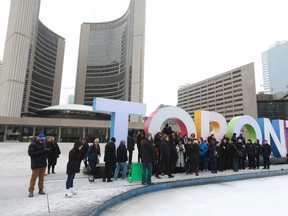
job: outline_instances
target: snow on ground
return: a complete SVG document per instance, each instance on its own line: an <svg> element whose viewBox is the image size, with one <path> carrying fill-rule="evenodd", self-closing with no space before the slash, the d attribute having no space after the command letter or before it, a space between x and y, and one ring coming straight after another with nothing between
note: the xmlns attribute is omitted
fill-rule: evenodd
<svg viewBox="0 0 288 216"><path fill-rule="evenodd" d="M148 215L167 216L197 215L198 216L231 216L256 216L285 215L287 214L288 186L288 176L278 176L276 177L272 177L259 179L255 179L198 186L196 187L189 187L167 190L155 193L146 194L123 202L105 211L101 216L116 216L131 215L144 216Z"/></svg>
<svg viewBox="0 0 288 216"><path fill-rule="evenodd" d="M27 153L29 143L5 142L7 143L0 143L0 191L1 215L7 216L22 215L30 215L41 216L47 215L56 216L60 215L63 216L86 215L106 200L114 196L129 190L143 186L138 182L129 183L127 180L119 180L109 183L103 183L101 179L98 179L93 183L88 182L87 177L81 173L77 174L74 183L74 187L79 193L72 198L65 198L66 166L69 150L73 147L73 143L58 143L62 152L58 160L55 170L56 174L52 174L45 176L45 187L46 195L38 195L36 189L34 198L28 198L28 188L31 174L30 163L30 158ZM194 192L192 191L187 194L199 193L199 196L194 196L202 200L207 200L207 202L216 202L210 195L214 193L224 199L226 196L220 193L223 188L234 188L233 183L224 183L222 184L208 185L193 187ZM259 191L254 189L248 185L239 191L245 192L252 192L249 194L241 195L242 199L238 201L240 206L237 209L250 204L251 201L257 206L265 205L262 201L262 196L259 198L255 196ZM210 172L200 173L199 177L192 175L176 174L174 179L170 179L166 176L159 180L154 178L151 180L156 183L160 182L175 181L182 179L186 179L206 177L211 177L235 174L229 170L225 172L212 175ZM271 170L288 169L288 165L278 165L276 166L271 166ZM278 185L282 192L286 191L282 184L275 182L273 188ZM261 172L264 170L249 170L241 171L237 174L241 174L247 172ZM184 200L183 206L191 206L194 201ZM190 211L198 214L197 208L204 208L199 204ZM135 151L133 157L133 161L137 161L137 151ZM159 194L165 193L175 195L170 190L161 192ZM202 188L205 192L207 188L207 193L201 194ZM184 191L190 191L190 188L183 188ZM101 151L103 152L105 146L101 145ZM269 194L270 199L276 197L276 195L271 196ZM152 197L156 196L158 193L154 193ZM101 164L104 155L100 159ZM267 178L266 182L273 178ZM176 202L178 198L172 199ZM128 212L123 215L130 215ZM276 179L283 177L275 177ZM35 187L37 190L37 182ZM257 213L253 215L261 215ZM234 193L239 192L235 190ZM132 200L139 198L133 198Z"/></svg>

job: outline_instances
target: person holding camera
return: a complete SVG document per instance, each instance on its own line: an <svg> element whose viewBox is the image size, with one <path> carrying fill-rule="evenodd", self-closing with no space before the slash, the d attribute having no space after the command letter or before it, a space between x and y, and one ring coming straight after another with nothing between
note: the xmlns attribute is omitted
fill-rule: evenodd
<svg viewBox="0 0 288 216"><path fill-rule="evenodd" d="M39 190L38 194L45 195L44 188L44 179L47 163L47 158L51 150L50 149L45 143L45 135L43 134L39 134L31 144L29 145L28 150L28 155L30 156L31 160L31 164L32 174L30 180L29 193L28 197L34 197L34 193L33 195L35 184L38 177L38 186Z"/></svg>

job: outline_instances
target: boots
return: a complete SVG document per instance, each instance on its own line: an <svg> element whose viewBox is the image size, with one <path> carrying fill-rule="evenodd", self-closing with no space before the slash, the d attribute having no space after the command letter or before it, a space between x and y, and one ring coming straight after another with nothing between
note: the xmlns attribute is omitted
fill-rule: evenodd
<svg viewBox="0 0 288 216"><path fill-rule="evenodd" d="M29 192L28 197L33 197L34 196L33 192Z"/></svg>
<svg viewBox="0 0 288 216"><path fill-rule="evenodd" d="M65 195L66 198L72 198L73 196L73 194L69 191L71 190L67 189Z"/></svg>
<svg viewBox="0 0 288 216"><path fill-rule="evenodd" d="M38 193L38 194L45 195L45 193L43 189L40 189Z"/></svg>
<svg viewBox="0 0 288 216"><path fill-rule="evenodd" d="M72 188L71 186L69 190L72 195L77 195L77 192L73 190L73 186Z"/></svg>

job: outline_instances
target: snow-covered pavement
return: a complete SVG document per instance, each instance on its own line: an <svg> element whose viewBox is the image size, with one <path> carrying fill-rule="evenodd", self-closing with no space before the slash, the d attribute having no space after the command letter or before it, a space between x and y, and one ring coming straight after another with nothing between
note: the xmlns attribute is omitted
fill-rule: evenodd
<svg viewBox="0 0 288 216"><path fill-rule="evenodd" d="M94 209L105 201L117 195L135 188L144 187L138 182L129 183L127 180L119 180L109 183L103 183L100 179L96 179L94 183L88 182L87 177L81 173L77 174L74 183L74 187L79 193L72 198L65 198L66 165L69 151L73 145L72 143L58 143L62 152L59 158L55 170L56 174L52 174L45 176L45 189L46 195L40 195L36 193L33 198L28 198L28 187L31 174L30 163L30 158L27 153L29 143L19 143L7 142L5 143L0 143L0 191L1 215L34 215L38 216L47 215L88 215ZM212 178L216 176L226 176L236 174L230 171L225 172L212 175L210 172L200 174L199 178L193 175L177 174L172 180L165 176L161 179L152 179L153 182L157 183L187 179ZM261 200L254 200L253 196L253 187L249 187L248 190L251 191L251 195L243 200L243 205L250 200L253 200L260 205ZM288 165L283 165L271 166L271 170L275 170L288 169ZM256 172L268 172L265 170L248 170L240 171L237 174ZM214 187L212 185L198 187L209 188ZM133 159L135 162L137 156L135 152ZM191 190L184 187L183 190ZM215 184L216 187L222 186ZM103 161L101 157L100 163ZM157 195L159 192L152 195ZM224 183L226 185L231 183ZM164 191L159 193L166 193ZM127 213L126 215L131 215Z"/></svg>
<svg viewBox="0 0 288 216"><path fill-rule="evenodd" d="M200 185L196 187L188 187L161 191L156 193L151 193L136 197L132 199L123 202L105 211L101 216L116 216L131 215L144 216L148 215L167 216L184 216L188 215L207 216L260 216L283 215L287 215L288 185L288 175L265 178L237 181L204 185Z"/></svg>

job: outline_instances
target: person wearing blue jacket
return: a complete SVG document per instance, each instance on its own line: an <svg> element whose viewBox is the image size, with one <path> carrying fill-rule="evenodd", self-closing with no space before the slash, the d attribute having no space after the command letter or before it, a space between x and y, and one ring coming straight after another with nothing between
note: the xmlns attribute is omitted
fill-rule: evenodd
<svg viewBox="0 0 288 216"><path fill-rule="evenodd" d="M203 150L199 152L200 157L199 170L203 172L204 170L208 170L208 165L209 159L207 155L208 147L207 143L204 141L202 137L200 137L198 141L199 143L199 147Z"/></svg>

